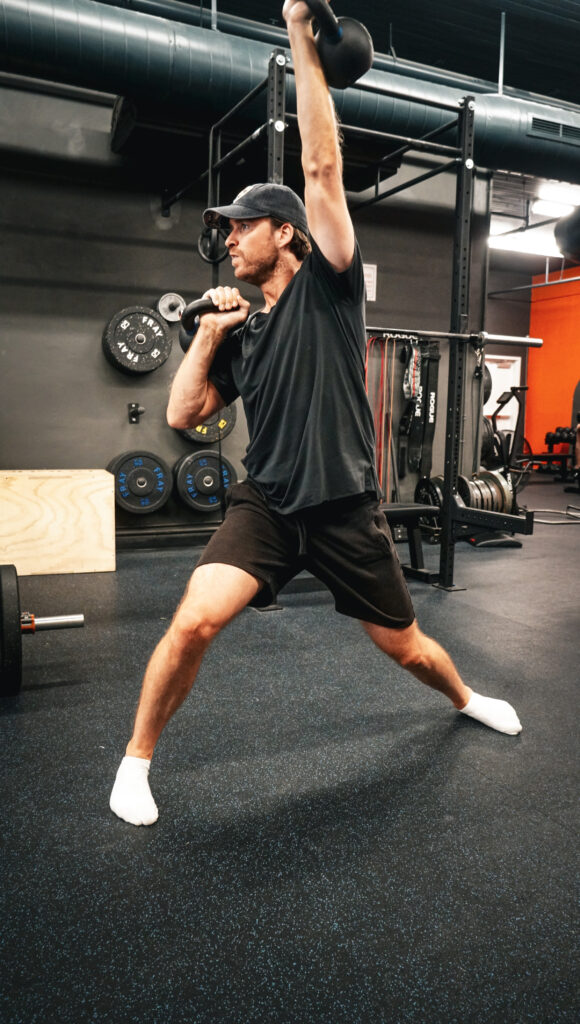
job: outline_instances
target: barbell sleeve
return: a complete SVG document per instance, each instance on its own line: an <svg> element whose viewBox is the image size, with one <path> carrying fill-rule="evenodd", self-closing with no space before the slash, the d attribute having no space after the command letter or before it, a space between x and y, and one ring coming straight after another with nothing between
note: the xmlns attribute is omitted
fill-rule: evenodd
<svg viewBox="0 0 580 1024"><path fill-rule="evenodd" d="M28 613L23 613L21 617L21 631L25 633L46 630L80 627L84 626L85 621L83 614L78 614L58 616L37 617Z"/></svg>

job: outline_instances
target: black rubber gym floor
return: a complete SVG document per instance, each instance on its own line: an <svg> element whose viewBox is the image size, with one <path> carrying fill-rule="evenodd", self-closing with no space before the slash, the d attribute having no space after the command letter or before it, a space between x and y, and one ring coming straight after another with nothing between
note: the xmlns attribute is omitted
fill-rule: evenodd
<svg viewBox="0 0 580 1024"><path fill-rule="evenodd" d="M195 692L165 731L150 774L161 817L151 828L135 828L116 819L108 809L109 791L128 736L145 661L166 626L188 577L195 551L121 552L116 574L20 578L22 604L39 615L85 612L86 628L24 637L24 684L19 697L2 702L3 807L2 1020L7 1024L255 1024L473 1024L481 1022L560 1024L579 1020L575 887L578 843L576 734L578 669L580 529L538 525L521 550L456 548L455 581L468 589L449 594L417 582L410 584L421 626L447 646L469 685L514 703L525 728L519 737L503 736L458 714L444 699L404 674L375 649L356 623L335 614L328 592L282 594L283 611L246 611L217 639L203 666ZM521 497L533 509L580 502L552 481L531 484ZM426 547L426 559L436 567L439 549Z"/></svg>

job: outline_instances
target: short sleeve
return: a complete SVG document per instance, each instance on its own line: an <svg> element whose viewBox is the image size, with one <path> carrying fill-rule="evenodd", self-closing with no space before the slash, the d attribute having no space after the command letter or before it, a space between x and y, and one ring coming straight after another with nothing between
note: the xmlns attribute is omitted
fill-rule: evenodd
<svg viewBox="0 0 580 1024"><path fill-rule="evenodd" d="M232 332L220 346L217 351L208 374L208 378L218 391L226 405L231 404L239 395L239 391L235 383L232 371L232 358L237 343L236 332Z"/></svg>
<svg viewBox="0 0 580 1024"><path fill-rule="evenodd" d="M327 286L336 297L338 301L345 301L353 304L357 304L363 301L365 296L365 286L362 259L358 242L355 243L355 250L351 265L343 272L337 272L322 253L315 241L311 237L312 251L311 258L313 271L324 280Z"/></svg>

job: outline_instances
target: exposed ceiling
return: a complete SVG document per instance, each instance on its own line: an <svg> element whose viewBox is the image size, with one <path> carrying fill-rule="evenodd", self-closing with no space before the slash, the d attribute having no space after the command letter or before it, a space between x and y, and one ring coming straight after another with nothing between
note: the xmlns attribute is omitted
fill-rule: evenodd
<svg viewBox="0 0 580 1024"><path fill-rule="evenodd" d="M387 54L393 49L397 58L459 73L493 83L498 81L501 21L501 13L506 12L504 85L580 105L580 0L402 0L335 0L333 7L336 15L352 17L364 23L372 35L376 52ZM247 0L242 4L237 0L217 0L217 10L283 28L282 0ZM210 0L205 0L206 11L211 7Z"/></svg>
<svg viewBox="0 0 580 1024"><path fill-rule="evenodd" d="M372 35L376 52L442 70L461 74L490 83L495 90L499 79L502 24L502 12L505 12L503 70L503 85L508 93L510 89L547 96L555 103L580 105L580 0L447 0L443 3L435 0L335 0L332 7L336 15L356 18L364 23ZM541 182L533 177L517 174L495 174L492 209L512 230L525 224L532 225L545 219L532 213L533 199L537 197ZM242 8L237 0L217 0L217 12L236 15L280 28L284 27L280 3L273 4L271 0L246 0ZM206 11L211 7L211 0L205 0Z"/></svg>

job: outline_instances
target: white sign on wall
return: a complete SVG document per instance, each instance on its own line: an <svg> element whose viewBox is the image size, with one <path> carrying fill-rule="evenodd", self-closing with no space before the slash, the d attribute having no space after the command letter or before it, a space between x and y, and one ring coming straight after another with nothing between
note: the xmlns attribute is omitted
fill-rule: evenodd
<svg viewBox="0 0 580 1024"><path fill-rule="evenodd" d="M484 413L489 416L495 411L499 397L502 393L510 390L511 386L521 385L521 357L486 355L485 361L490 371L492 380L492 388L490 397L484 407ZM497 430L515 430L519 406L516 400L512 399L504 408L497 418Z"/></svg>
<svg viewBox="0 0 580 1024"><path fill-rule="evenodd" d="M366 294L366 301L376 301L377 275L377 264L363 264L363 268Z"/></svg>

